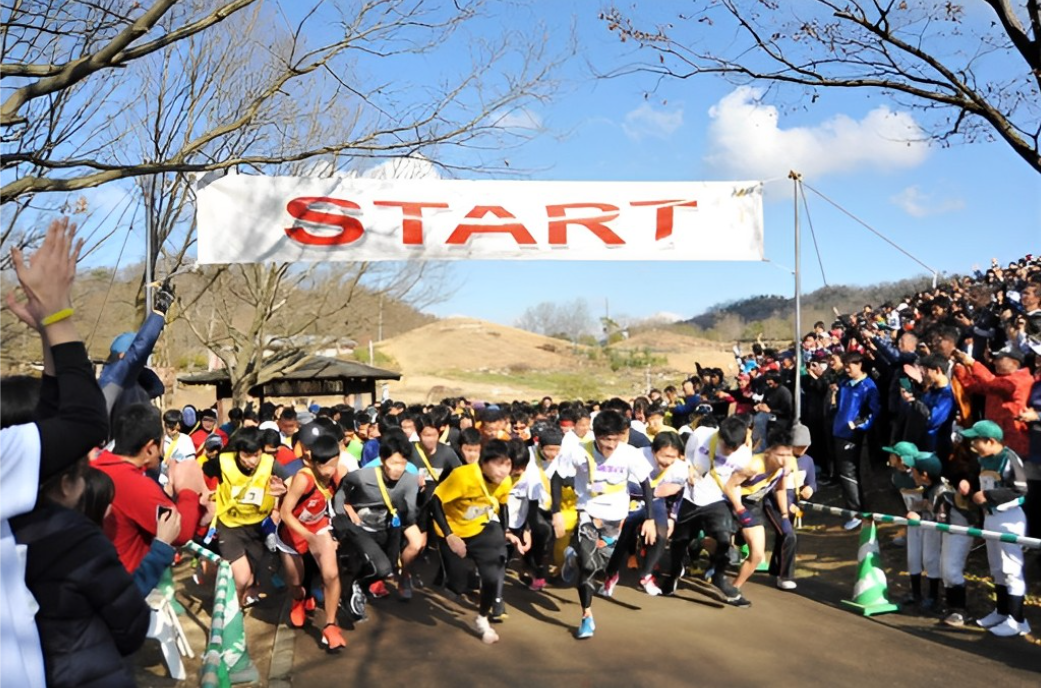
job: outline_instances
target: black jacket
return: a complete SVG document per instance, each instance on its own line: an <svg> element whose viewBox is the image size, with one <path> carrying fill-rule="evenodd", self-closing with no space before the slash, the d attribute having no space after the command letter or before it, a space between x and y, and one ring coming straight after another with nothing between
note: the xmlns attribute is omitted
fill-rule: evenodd
<svg viewBox="0 0 1041 688"><path fill-rule="evenodd" d="M40 607L36 619L44 656L48 688L68 686L111 688L135 685L132 674L121 658L133 653L143 644L150 621L150 609L131 577L121 565L115 549L99 527L81 513L42 500L34 511L10 520L18 544L28 545L26 583Z"/></svg>

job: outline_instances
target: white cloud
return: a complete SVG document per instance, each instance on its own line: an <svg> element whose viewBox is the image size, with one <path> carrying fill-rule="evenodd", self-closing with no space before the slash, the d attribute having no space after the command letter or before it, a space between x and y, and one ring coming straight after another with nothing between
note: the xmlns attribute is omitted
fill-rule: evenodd
<svg viewBox="0 0 1041 688"><path fill-rule="evenodd" d="M772 179L786 176L790 170L796 170L810 180L828 173L848 171L863 167L882 169L909 168L922 164L929 151L927 137L909 113L892 111L884 106L872 110L859 120L840 114L812 126L782 128L778 108L758 103L764 90L742 85L722 99L708 111L711 118L708 133L708 152L704 160L716 176L749 179Z"/></svg>
<svg viewBox="0 0 1041 688"><path fill-rule="evenodd" d="M677 313L665 311L659 311L647 317L644 321L645 324L668 324L677 322L685 319L686 316Z"/></svg>
<svg viewBox="0 0 1041 688"><path fill-rule="evenodd" d="M531 110L526 108L519 108L506 112L502 112L494 113L490 118L493 126L503 129L519 129L533 131L541 129L543 124L540 116Z"/></svg>
<svg viewBox="0 0 1041 688"><path fill-rule="evenodd" d="M923 192L918 186L914 185L906 188L898 194L891 197L890 201L901 208L913 217L923 217L957 211L965 207L964 199L949 197L944 198L936 195Z"/></svg>
<svg viewBox="0 0 1041 688"><path fill-rule="evenodd" d="M683 109L678 109L673 111L657 110L648 103L644 102L640 106L626 114L622 127L628 137L637 141L647 138L668 139L683 123Z"/></svg>

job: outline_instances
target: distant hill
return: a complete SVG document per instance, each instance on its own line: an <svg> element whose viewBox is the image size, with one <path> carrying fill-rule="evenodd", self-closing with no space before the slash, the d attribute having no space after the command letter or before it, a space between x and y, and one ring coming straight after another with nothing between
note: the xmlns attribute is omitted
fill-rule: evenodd
<svg viewBox="0 0 1041 688"><path fill-rule="evenodd" d="M702 313L679 324L692 327L697 335L709 339L733 340L738 339L754 339L759 333L769 338L791 338L794 313L794 298L790 296L772 295L760 295L714 305ZM932 286L932 276L919 276L894 282L884 282L867 286L829 285L801 296L803 331L808 330L816 320L822 320L828 323L834 321L833 307L844 313L860 309L867 304L877 307L887 301L895 302L906 296Z"/></svg>

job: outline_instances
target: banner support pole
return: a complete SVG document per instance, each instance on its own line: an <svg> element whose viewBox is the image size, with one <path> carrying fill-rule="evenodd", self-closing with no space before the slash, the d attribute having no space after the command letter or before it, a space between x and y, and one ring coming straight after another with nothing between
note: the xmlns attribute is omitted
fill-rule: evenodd
<svg viewBox="0 0 1041 688"><path fill-rule="evenodd" d="M789 178L793 180L794 236L794 338L795 374L793 396L793 422L801 422L801 380L803 361L801 345L801 242L798 204L801 175L793 170L789 172Z"/></svg>

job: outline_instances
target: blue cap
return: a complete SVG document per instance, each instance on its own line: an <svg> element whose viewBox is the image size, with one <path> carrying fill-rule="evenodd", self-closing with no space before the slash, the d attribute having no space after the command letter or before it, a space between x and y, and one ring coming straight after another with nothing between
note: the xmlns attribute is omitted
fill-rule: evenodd
<svg viewBox="0 0 1041 688"><path fill-rule="evenodd" d="M312 403L308 408L311 413L316 414L320 411L321 407L316 403Z"/></svg>
<svg viewBox="0 0 1041 688"><path fill-rule="evenodd" d="M110 354L123 354L128 351L135 338L136 334L133 332L126 332L117 336L113 341L110 347Z"/></svg>

